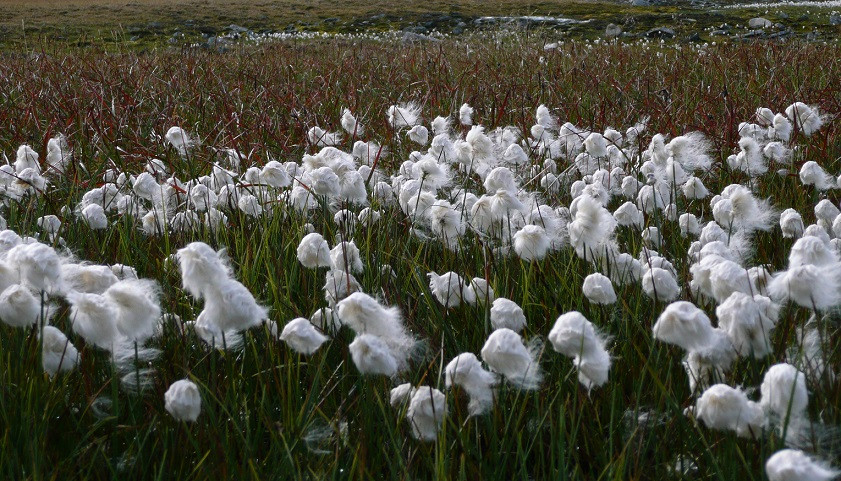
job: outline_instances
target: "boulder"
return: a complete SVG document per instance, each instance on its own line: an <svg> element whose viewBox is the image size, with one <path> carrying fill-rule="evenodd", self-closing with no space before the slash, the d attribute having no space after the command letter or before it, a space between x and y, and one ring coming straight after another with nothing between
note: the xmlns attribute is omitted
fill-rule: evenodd
<svg viewBox="0 0 841 481"><path fill-rule="evenodd" d="M622 32L622 28L615 24L611 23L606 26L605 32L605 37L608 39L612 39L620 36Z"/></svg>
<svg viewBox="0 0 841 481"><path fill-rule="evenodd" d="M669 39L674 38L676 34L674 30L668 27L657 27L651 29L646 32L645 36L649 38Z"/></svg>
<svg viewBox="0 0 841 481"><path fill-rule="evenodd" d="M748 24L749 28L754 29L760 29L772 27L775 24L769 20L765 18L759 17L749 19Z"/></svg>

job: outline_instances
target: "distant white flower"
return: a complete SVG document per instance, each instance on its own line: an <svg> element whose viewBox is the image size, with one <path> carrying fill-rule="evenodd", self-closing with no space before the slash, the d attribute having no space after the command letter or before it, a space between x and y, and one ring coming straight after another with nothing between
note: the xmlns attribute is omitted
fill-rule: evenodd
<svg viewBox="0 0 841 481"><path fill-rule="evenodd" d="M297 248L297 257L299 261L304 267L312 269L323 267L332 267L332 261L328 244L320 234L316 233L309 233L302 239Z"/></svg>
<svg viewBox="0 0 841 481"><path fill-rule="evenodd" d="M425 126L421 125L414 125L407 133L407 135L411 141L421 146L425 146L429 141L429 134L428 130Z"/></svg>
<svg viewBox="0 0 841 481"><path fill-rule="evenodd" d="M60 330L52 326L46 325L42 331L42 365L46 373L52 377L59 372L74 370L81 358L77 349Z"/></svg>
<svg viewBox="0 0 841 481"><path fill-rule="evenodd" d="M429 386L422 386L417 388L411 399L407 412L406 417L412 426L412 432L415 438L424 441L435 441L442 426L444 417L447 413L446 397L442 392Z"/></svg>
<svg viewBox="0 0 841 481"><path fill-rule="evenodd" d="M572 358L577 369L580 383L589 390L604 385L607 381L611 360L605 346L606 340L596 332L595 328L583 315L576 311L571 311L558 317L549 335L549 339L556 351L568 357Z"/></svg>
<svg viewBox="0 0 841 481"><path fill-rule="evenodd" d="M522 389L530 390L537 389L542 378L540 367L536 359L537 353L532 349L528 349L524 344L519 334L507 328L502 328L494 331L487 339L481 351L481 355L484 361L490 366L492 370L504 376L511 384Z"/></svg>
<svg viewBox="0 0 841 481"><path fill-rule="evenodd" d="M341 270L346 270L352 273L358 274L362 272L364 268L360 255L359 250L354 241L343 241L337 244L330 252L330 256L333 268Z"/></svg>
<svg viewBox="0 0 841 481"><path fill-rule="evenodd" d="M493 304L490 310L490 318L491 324L494 329L507 328L519 333L526 325L527 321L525 316L521 307L514 302L508 299L500 297L493 301Z"/></svg>
<svg viewBox="0 0 841 481"><path fill-rule="evenodd" d="M762 397L760 403L765 409L776 415L781 424L786 424L788 420L804 417L808 406L808 395L805 374L801 372L791 365L786 363L781 363L770 367L764 376L761 386Z"/></svg>
<svg viewBox="0 0 841 481"><path fill-rule="evenodd" d="M312 355L328 338L317 331L313 325L308 319L302 318L297 318L287 323L279 337L283 341L287 343L294 351L306 355Z"/></svg>
<svg viewBox="0 0 841 481"><path fill-rule="evenodd" d="M765 465L765 470L768 477L769 481L828 481L837 478L840 472L821 462L815 460L802 451L791 449L784 449L777 452L768 459Z"/></svg>
<svg viewBox="0 0 841 481"><path fill-rule="evenodd" d="M165 137L168 143L173 146L181 156L186 156L190 150L196 143L182 128L176 126L172 127L166 132Z"/></svg>
<svg viewBox="0 0 841 481"><path fill-rule="evenodd" d="M447 388L457 384L466 391L470 398L468 410L471 416L477 416L485 413L493 406L493 386L497 383L496 375L484 369L475 355L471 353L462 353L450 361L445 368L445 378Z"/></svg>
<svg viewBox="0 0 841 481"><path fill-rule="evenodd" d="M6 324L12 327L28 327L35 324L41 319L42 313L42 304L40 300L34 296L30 290L20 285L16 284L8 287L0 294L0 319ZM45 325L48 320L49 306L45 305L43 311L45 319Z"/></svg>
<svg viewBox="0 0 841 481"><path fill-rule="evenodd" d="M708 427L713 429L734 431L741 437L757 437L761 434L764 418L761 407L757 403L750 401L742 390L722 384L716 384L706 390L696 402L694 415Z"/></svg>
<svg viewBox="0 0 841 481"><path fill-rule="evenodd" d="M368 375L385 375L391 377L397 374L398 370L398 363L387 343L377 336L370 334L362 334L357 336L349 346L349 350L353 361L360 373Z"/></svg>
<svg viewBox="0 0 841 481"><path fill-rule="evenodd" d="M456 307L463 301L466 303L471 304L475 302L475 293L465 281L457 274L453 272L449 272L439 275L435 272L431 272L426 275L430 278L429 284L429 288L436 299L447 308Z"/></svg>
<svg viewBox="0 0 841 481"><path fill-rule="evenodd" d="M340 122L343 128L348 134L353 135L357 137L361 137L365 131L363 126L350 111L349 109L344 109L341 118Z"/></svg>
<svg viewBox="0 0 841 481"><path fill-rule="evenodd" d="M459 120L462 125L467 126L472 126L473 124L472 115L473 117L474 110L471 106L464 102L461 106L459 110Z"/></svg>
<svg viewBox="0 0 841 481"><path fill-rule="evenodd" d="M644 273L642 280L642 287L645 294L651 298L665 302L671 301L677 298L680 292L677 282L670 272L661 268L653 268Z"/></svg>
<svg viewBox="0 0 841 481"><path fill-rule="evenodd" d="M410 384L412 383L404 383L390 390L390 405L393 407L398 407L410 401L416 391L415 387Z"/></svg>
<svg viewBox="0 0 841 481"><path fill-rule="evenodd" d="M582 288L582 292L589 301L598 304L611 304L617 301L616 295L609 278L599 273L594 273L587 276L584 281Z"/></svg>
<svg viewBox="0 0 841 481"><path fill-rule="evenodd" d="M411 127L417 124L420 119L421 110L419 106L412 102L411 102L400 105L393 105L389 107L387 111L389 124L395 129L399 129L405 127Z"/></svg>
<svg viewBox="0 0 841 481"><path fill-rule="evenodd" d="M527 262L543 259L548 253L550 246L550 241L544 228L536 225L528 224L514 234L513 238L514 242L514 250L520 258Z"/></svg>
<svg viewBox="0 0 841 481"><path fill-rule="evenodd" d="M164 396L165 408L177 421L195 422L200 414L201 408L201 398L199 390L195 383L187 379L183 379L175 382L169 387Z"/></svg>
<svg viewBox="0 0 841 481"><path fill-rule="evenodd" d="M779 221L783 237L788 238L798 238L803 234L804 228L804 224L801 215L796 210L789 208L782 212Z"/></svg>

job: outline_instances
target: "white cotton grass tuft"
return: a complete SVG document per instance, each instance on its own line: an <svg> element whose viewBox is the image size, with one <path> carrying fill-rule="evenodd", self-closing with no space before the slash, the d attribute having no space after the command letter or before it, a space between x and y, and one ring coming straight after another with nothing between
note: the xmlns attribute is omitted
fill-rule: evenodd
<svg viewBox="0 0 841 481"><path fill-rule="evenodd" d="M658 318L653 327L653 336L657 340L678 346L687 351L692 351L702 349L710 343L713 327L709 318L703 311L689 301L676 301L667 306Z"/></svg>
<svg viewBox="0 0 841 481"><path fill-rule="evenodd" d="M779 223L783 237L788 238L798 238L802 235L805 228L804 223L800 214L795 209L790 208L785 210L781 213Z"/></svg>
<svg viewBox="0 0 841 481"><path fill-rule="evenodd" d="M650 298L664 302L669 302L674 300L680 295L680 288L674 276L667 270L659 267L655 267L646 271L642 277L642 288L645 294Z"/></svg>
<svg viewBox="0 0 841 481"><path fill-rule="evenodd" d="M116 314L116 325L121 337L129 341L142 343L151 338L159 331L162 313L159 300L160 294L160 288L155 281L144 279L131 279L117 282L109 287L103 295L111 304Z"/></svg>
<svg viewBox="0 0 841 481"><path fill-rule="evenodd" d="M519 334L507 328L502 328L494 331L487 339L481 351L482 358L494 372L501 374L509 383L521 389L530 390L538 389L542 376L538 361L540 346L534 345L529 349L523 342Z"/></svg>
<svg viewBox="0 0 841 481"><path fill-rule="evenodd" d="M113 351L117 346L120 336L116 321L117 317L117 310L107 298L98 294L72 292L67 294L66 298L71 307L70 318L73 330L87 342L108 351Z"/></svg>
<svg viewBox="0 0 841 481"><path fill-rule="evenodd" d="M356 274L363 272L364 268L359 250L354 241L343 241L337 244L330 252L330 256L333 268Z"/></svg>
<svg viewBox="0 0 841 481"><path fill-rule="evenodd" d="M390 405L396 408L409 402L416 392L416 388L410 383L403 383L390 390Z"/></svg>
<svg viewBox="0 0 841 481"><path fill-rule="evenodd" d="M550 240L543 227L529 224L525 226L514 234L513 238L514 242L514 250L521 259L528 262L541 260L546 257L550 247Z"/></svg>
<svg viewBox="0 0 841 481"><path fill-rule="evenodd" d="M222 255L224 251L217 253L208 245L202 242L193 242L175 252L179 263L182 279L182 287L195 298L201 299L216 280L232 277L232 272Z"/></svg>
<svg viewBox="0 0 841 481"><path fill-rule="evenodd" d="M839 255L831 246L822 239L814 236L806 236L798 239L791 248L788 259L789 260L788 267L790 268L809 264L820 267L833 265L839 263Z"/></svg>
<svg viewBox="0 0 841 481"><path fill-rule="evenodd" d="M585 297L591 302L597 304L613 304L617 299L615 291L609 278L601 273L593 273L586 277L582 287L582 291Z"/></svg>
<svg viewBox="0 0 841 481"><path fill-rule="evenodd" d="M456 385L465 390L470 398L468 408L469 416L478 416L486 413L493 405L494 398L493 387L497 382L496 376L483 368L480 362L473 353L462 353L450 361L445 368L445 381L448 388Z"/></svg>
<svg viewBox="0 0 841 481"><path fill-rule="evenodd" d="M47 293L61 293L64 288L61 267L61 259L53 248L44 244L36 243L19 244L11 248L6 255L6 261L19 272L20 283L36 292L43 291Z"/></svg>
<svg viewBox="0 0 841 481"><path fill-rule="evenodd" d="M249 290L237 280L231 278L227 278L218 281L212 285L205 298L204 308L196 320L196 325L202 327L215 334L217 344L222 344L222 336L227 332L231 331L238 332L260 325L268 316L268 309L259 305Z"/></svg>
<svg viewBox="0 0 841 481"><path fill-rule="evenodd" d="M399 372L398 363L387 343L377 336L370 334L362 334L357 336L349 346L349 350L353 361L359 372L365 375L385 375L391 377L395 376Z"/></svg>
<svg viewBox="0 0 841 481"><path fill-rule="evenodd" d="M6 324L12 327L28 327L34 325L43 319L45 325L48 323L52 310L48 304L44 303L42 308L42 301L34 295L30 290L23 286L18 284L14 284L6 288L0 295L0 319Z"/></svg>
<svg viewBox="0 0 841 481"><path fill-rule="evenodd" d="M691 132L680 136L674 137L666 146L667 151L670 153L673 160L682 166L686 171L693 172L697 170L709 170L712 165L713 160L709 153L711 149L711 142L700 132Z"/></svg>
<svg viewBox="0 0 841 481"><path fill-rule="evenodd" d="M417 124L420 120L421 110L419 106L412 102L390 106L387 111L387 119L390 126L395 129L410 128Z"/></svg>
<svg viewBox="0 0 841 481"><path fill-rule="evenodd" d="M329 333L335 333L340 328L342 323L338 316L334 311L334 310L328 307L323 307L318 309L311 315L309 320L314 326L318 327L321 331Z"/></svg>
<svg viewBox="0 0 841 481"><path fill-rule="evenodd" d="M838 477L841 473L837 470L822 462L815 460L802 451L793 449L784 449L778 451L767 460L765 464L765 471L769 481L829 481Z"/></svg>
<svg viewBox="0 0 841 481"><path fill-rule="evenodd" d="M413 142L421 146L425 146L429 141L429 134L428 130L425 126L421 125L414 125L407 133L407 137Z"/></svg>
<svg viewBox="0 0 841 481"><path fill-rule="evenodd" d="M486 279L478 277L474 277L470 282L470 287L473 291L473 296L467 296L465 302L473 300L475 305L477 303L484 305L490 305L495 301L496 297L495 293L492 287Z"/></svg>
<svg viewBox="0 0 841 481"><path fill-rule="evenodd" d="M362 290L361 286L354 276L342 270L332 269L325 274L325 282L323 289L325 292L325 299L330 306L335 306L336 303L354 293Z"/></svg>
<svg viewBox="0 0 841 481"><path fill-rule="evenodd" d="M296 352L306 355L310 355L317 351L320 347L328 338L317 331L311 322L305 318L296 318L285 325L279 337L283 341Z"/></svg>
<svg viewBox="0 0 841 481"><path fill-rule="evenodd" d="M804 185L813 185L817 190L822 191L828 190L838 186L836 179L825 171L819 164L813 161L806 161L801 167L799 174L799 178Z"/></svg>
<svg viewBox="0 0 841 481"><path fill-rule="evenodd" d="M768 286L768 291L771 298L779 302L791 301L803 307L821 310L825 310L841 304L841 267L837 263L823 266L808 264L792 267L787 270L775 274Z"/></svg>
<svg viewBox="0 0 841 481"><path fill-rule="evenodd" d="M164 396L165 408L177 421L194 422L196 421L201 411L201 396L197 385L188 379L182 379L171 384Z"/></svg>
<svg viewBox="0 0 841 481"><path fill-rule="evenodd" d="M79 364L80 356L78 350L58 328L52 326L46 325L41 332L42 348L42 365L44 370L49 376L53 377L59 372L64 372L73 370Z"/></svg>
<svg viewBox="0 0 841 481"><path fill-rule="evenodd" d="M298 260L305 268L314 269L321 267L332 267L331 251L327 242L319 233L310 233L303 237L298 246L296 251Z"/></svg>
<svg viewBox="0 0 841 481"><path fill-rule="evenodd" d="M392 376L398 372L405 370L415 347L415 339L405 330L398 307L385 307L372 297L362 292L355 292L341 301L336 306L335 312L342 323L358 333L354 343L358 342L356 350L357 354L354 359L360 371L364 373L368 370L373 373Z"/></svg>
<svg viewBox="0 0 841 481"><path fill-rule="evenodd" d="M732 225L721 224L725 228L730 227L747 231L748 232L759 230L768 231L776 219L776 213L767 200L760 200L754 197L749 189L739 184L731 184L722 190L722 198L729 200L732 214ZM716 203L713 208L714 212L719 203Z"/></svg>
<svg viewBox="0 0 841 481"><path fill-rule="evenodd" d="M490 310L490 320L491 324L494 329L507 328L519 333L525 328L527 321L522 309L516 302L501 297L494 300Z"/></svg>
<svg viewBox="0 0 841 481"><path fill-rule="evenodd" d="M739 437L757 437L761 434L764 421L763 409L756 402L750 401L744 391L738 388L734 388L724 384L716 384L707 389L697 400L694 411L695 417L700 420L710 429L735 431Z"/></svg>
<svg viewBox="0 0 841 481"><path fill-rule="evenodd" d="M764 376L760 389L762 397L760 403L768 412L773 414L781 424L788 424L789 420L805 418L809 400L805 374L790 364L782 363L770 367Z"/></svg>
<svg viewBox="0 0 841 481"><path fill-rule="evenodd" d="M471 106L464 102L459 109L459 122L464 126L468 127L473 125L473 121L472 117L474 112L474 110Z"/></svg>
<svg viewBox="0 0 841 481"><path fill-rule="evenodd" d="M740 292L734 292L721 304L716 309L716 315L718 319L719 327L727 333L736 351L742 356L751 356L760 359L771 353L772 349L770 335L779 318L780 307L769 298L759 294L753 295Z"/></svg>
<svg viewBox="0 0 841 481"><path fill-rule="evenodd" d="M603 243L607 241L614 232L616 225L616 219L596 200L588 196L582 196L576 205L576 212L572 221L568 226L570 241L579 257L592 257Z"/></svg>
<svg viewBox="0 0 841 481"><path fill-rule="evenodd" d="M802 102L795 102L786 108L785 113L786 115L804 135L808 137L822 128L824 120L817 107L807 105Z"/></svg>
<svg viewBox="0 0 841 481"><path fill-rule="evenodd" d="M558 317L549 335L549 339L555 351L572 358L579 374L579 380L588 390L604 385L607 381L611 360L605 346L607 341L598 333L592 323L577 311L571 311Z"/></svg>
<svg viewBox="0 0 841 481"><path fill-rule="evenodd" d="M72 160L72 151L69 146L66 138L63 134L59 134L48 140L47 149L46 162L48 166L47 173L60 174L64 173L68 165Z"/></svg>
<svg viewBox="0 0 841 481"><path fill-rule="evenodd" d="M169 129L165 134L165 138L170 145L183 157L187 156L189 152L197 143L184 129L174 126Z"/></svg>
<svg viewBox="0 0 841 481"><path fill-rule="evenodd" d="M419 440L427 442L435 441L439 432L442 427L444 418L447 412L446 396L440 391L430 386L422 386L417 388L411 398L406 415L406 419L411 423L413 436Z"/></svg>
<svg viewBox="0 0 841 481"><path fill-rule="evenodd" d="M357 137L361 137L365 132L364 126L359 122L349 109L344 109L341 116L340 123L345 132L353 136Z"/></svg>
<svg viewBox="0 0 841 481"><path fill-rule="evenodd" d="M429 277L429 287L436 300L447 308L458 307L462 301L468 304L475 304L475 292L471 289L469 284L457 274L453 272L449 272L439 275L435 272L431 272L426 275Z"/></svg>

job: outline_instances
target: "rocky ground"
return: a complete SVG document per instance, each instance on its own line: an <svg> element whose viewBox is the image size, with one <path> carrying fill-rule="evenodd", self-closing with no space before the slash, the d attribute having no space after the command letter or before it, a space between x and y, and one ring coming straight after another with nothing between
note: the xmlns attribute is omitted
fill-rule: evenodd
<svg viewBox="0 0 841 481"><path fill-rule="evenodd" d="M396 35L407 41L431 41L446 35L456 35L488 29L539 29L554 32L558 38L605 39L657 39L688 42L736 41L762 39L777 41L796 38L811 41L836 40L841 32L841 7L803 6L797 3L764 5L688 0L565 1L545 4L499 3L492 2L475 5L463 0L450 3L428 3L428 10L407 9L403 11L376 5L354 10L350 4L342 8L317 8L313 11L278 8L251 10L218 10L211 1L203 10L193 6L181 9L153 5L135 10L137 3L111 7L106 13L98 3L73 5L63 10L41 11L43 0L17 0L0 7L0 13L7 9L6 21L0 20L0 44L8 50L46 41L75 46L94 46L142 49L161 46L190 46L224 50L235 44L293 37L303 38L321 35ZM273 1L258 5L272 7ZM25 9L27 2L36 3Z"/></svg>

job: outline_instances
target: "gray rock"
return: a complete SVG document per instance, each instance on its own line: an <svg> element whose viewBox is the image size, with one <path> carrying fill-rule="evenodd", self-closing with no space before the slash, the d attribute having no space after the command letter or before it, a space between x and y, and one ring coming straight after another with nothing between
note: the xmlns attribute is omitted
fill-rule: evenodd
<svg viewBox="0 0 841 481"><path fill-rule="evenodd" d="M790 30L783 30L769 35L768 37L772 39L786 38L794 34L795 33Z"/></svg>
<svg viewBox="0 0 841 481"><path fill-rule="evenodd" d="M643 7L652 5L650 4L652 3L648 0L631 0L631 2L630 2L632 6L643 6Z"/></svg>
<svg viewBox="0 0 841 481"><path fill-rule="evenodd" d="M657 27L653 28L646 32L645 36L649 38L669 39L674 38L676 34L674 30L670 28L666 27Z"/></svg>
<svg viewBox="0 0 841 481"><path fill-rule="evenodd" d="M771 27L775 24L766 18L758 17L749 19L748 24L749 28L754 29L761 29Z"/></svg>
<svg viewBox="0 0 841 481"><path fill-rule="evenodd" d="M728 31L723 30L719 29L720 30L714 30L711 32L710 33L711 36L726 36L728 35Z"/></svg>
<svg viewBox="0 0 841 481"><path fill-rule="evenodd" d="M228 30L234 33L243 33L248 32L248 29L235 24L232 24L227 27L227 31Z"/></svg>
<svg viewBox="0 0 841 481"><path fill-rule="evenodd" d="M743 37L741 38L754 38L761 37L765 35L764 31L760 30L751 30L741 36Z"/></svg>
<svg viewBox="0 0 841 481"><path fill-rule="evenodd" d="M429 31L425 26L421 25L412 25L404 28L403 31L407 33L417 34L422 35L429 33Z"/></svg>
<svg viewBox="0 0 841 481"><path fill-rule="evenodd" d="M615 38L621 35L622 32L622 28L615 24L611 23L606 26L605 32L605 37L609 39Z"/></svg>
<svg viewBox="0 0 841 481"><path fill-rule="evenodd" d="M428 42L440 42L440 39L439 39L426 35L409 31L403 31L402 41L405 43Z"/></svg>
<svg viewBox="0 0 841 481"><path fill-rule="evenodd" d="M687 37L687 40L691 42L701 42L702 40L701 36L698 32L694 32L694 33Z"/></svg>
<svg viewBox="0 0 841 481"><path fill-rule="evenodd" d="M841 15L835 14L829 16L829 24L834 26L838 26L841 25Z"/></svg>

